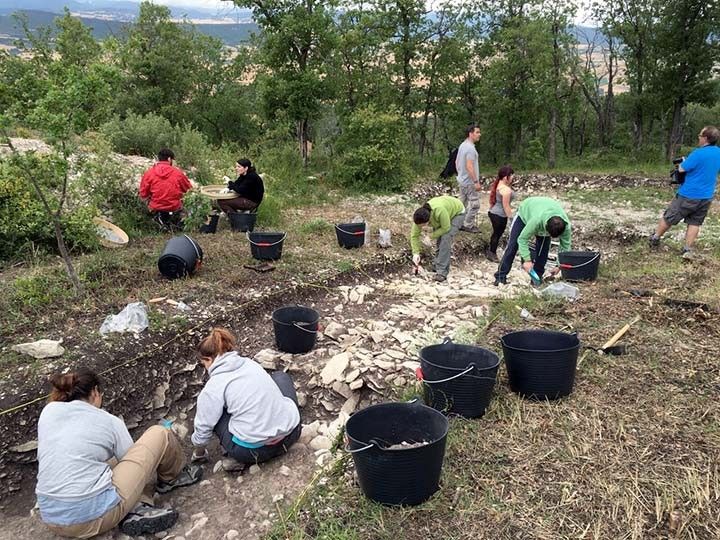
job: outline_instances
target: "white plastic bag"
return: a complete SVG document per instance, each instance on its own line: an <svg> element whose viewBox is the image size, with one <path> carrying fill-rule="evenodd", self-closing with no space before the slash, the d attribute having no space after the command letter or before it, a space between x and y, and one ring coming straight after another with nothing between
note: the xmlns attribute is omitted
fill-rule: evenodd
<svg viewBox="0 0 720 540"><path fill-rule="evenodd" d="M149 326L149 322L145 305L141 302L135 302L127 305L121 312L116 315L108 315L102 324L99 331L102 336L112 332L117 332L121 333L129 331L135 333L141 332Z"/></svg>
<svg viewBox="0 0 720 540"><path fill-rule="evenodd" d="M544 296L555 296L562 297L568 300L573 301L580 297L580 293L578 288L565 282L556 282L544 288L540 293Z"/></svg>
<svg viewBox="0 0 720 540"><path fill-rule="evenodd" d="M383 248L387 248L392 247L391 235L391 231L388 229L384 229L380 228L379 231L379 236L378 243L379 247Z"/></svg>

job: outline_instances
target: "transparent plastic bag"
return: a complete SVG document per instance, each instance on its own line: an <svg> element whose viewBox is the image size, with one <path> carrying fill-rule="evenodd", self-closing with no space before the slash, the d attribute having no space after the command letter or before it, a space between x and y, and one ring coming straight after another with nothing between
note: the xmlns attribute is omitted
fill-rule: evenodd
<svg viewBox="0 0 720 540"><path fill-rule="evenodd" d="M578 288L565 282L556 282L544 288L540 293L544 296L555 296L564 298L573 301L580 297L580 292Z"/></svg>
<svg viewBox="0 0 720 540"><path fill-rule="evenodd" d="M378 243L379 247L383 248L387 248L392 247L391 232L389 229L384 229L380 228L379 231L379 236Z"/></svg>
<svg viewBox="0 0 720 540"><path fill-rule="evenodd" d="M99 331L103 336L109 333L116 332L121 333L128 332L138 333L143 331L149 326L149 322L145 305L141 302L135 302L127 305L121 312L116 315L108 315L102 324Z"/></svg>

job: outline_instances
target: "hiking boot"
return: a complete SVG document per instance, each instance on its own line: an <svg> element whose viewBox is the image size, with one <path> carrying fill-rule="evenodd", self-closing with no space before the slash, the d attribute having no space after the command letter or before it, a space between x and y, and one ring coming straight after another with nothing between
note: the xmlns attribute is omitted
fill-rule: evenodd
<svg viewBox="0 0 720 540"><path fill-rule="evenodd" d="M434 281L439 282L444 282L447 280L447 276L440 274L435 274L434 278L433 276Z"/></svg>
<svg viewBox="0 0 720 540"><path fill-rule="evenodd" d="M651 249L655 249L659 247L660 245L660 238L654 234L649 237L648 243L649 241L649 246Z"/></svg>
<svg viewBox="0 0 720 540"><path fill-rule="evenodd" d="M496 278L493 285L495 286L499 286L501 284L507 284L507 279L505 278Z"/></svg>
<svg viewBox="0 0 720 540"><path fill-rule="evenodd" d="M168 482L159 481L156 486L156 491L161 494L166 493L180 487L188 486L197 483L202 479L203 473L203 469L201 465L195 464L186 465L174 479Z"/></svg>
<svg viewBox="0 0 720 540"><path fill-rule="evenodd" d="M485 251L485 255L488 260L492 262L500 262L496 253L489 250L489 249Z"/></svg>
<svg viewBox="0 0 720 540"><path fill-rule="evenodd" d="M246 468L246 464L238 461L231 457L226 457L221 460L221 464L222 468L225 472L241 472Z"/></svg>
<svg viewBox="0 0 720 540"><path fill-rule="evenodd" d="M481 231L480 230L477 226L473 225L471 226L463 226L458 229L462 231L470 233L478 233Z"/></svg>
<svg viewBox="0 0 720 540"><path fill-rule="evenodd" d="M177 511L167 508L160 508L152 506L146 503L138 503L126 516L119 524L120 530L125 534L131 536L137 536L145 534L152 534L166 530L174 525L178 519L178 515Z"/></svg>

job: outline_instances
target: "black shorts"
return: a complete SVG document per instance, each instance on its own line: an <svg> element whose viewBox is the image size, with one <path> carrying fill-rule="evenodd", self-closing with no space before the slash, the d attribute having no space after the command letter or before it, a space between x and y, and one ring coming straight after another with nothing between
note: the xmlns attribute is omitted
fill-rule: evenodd
<svg viewBox="0 0 720 540"><path fill-rule="evenodd" d="M676 196L665 211L663 217L666 223L670 225L674 225L684 220L686 224L698 226L702 225L712 203L712 199L690 199L676 194Z"/></svg>

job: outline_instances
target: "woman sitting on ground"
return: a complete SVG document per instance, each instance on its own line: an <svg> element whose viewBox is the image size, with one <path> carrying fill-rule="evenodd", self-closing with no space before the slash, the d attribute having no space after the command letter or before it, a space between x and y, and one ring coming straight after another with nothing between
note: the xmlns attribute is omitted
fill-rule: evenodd
<svg viewBox="0 0 720 540"><path fill-rule="evenodd" d="M235 181L228 181L228 189L237 193L237 197L231 199L217 200L220 207L225 213L230 213L238 211L244 211L255 210L261 204L264 194L264 186L262 178L258 175L250 160L242 158L236 162L235 167L238 176Z"/></svg>
<svg viewBox="0 0 720 540"><path fill-rule="evenodd" d="M287 452L289 447L299 439L301 428L296 392L291 379L287 373L279 371L268 374L257 362L236 353L236 337L226 329L216 328L199 344L198 353L202 364L208 371L209 379L198 397L193 433L191 439L194 446L193 460L206 460L208 455L206 447L215 432L228 457L221 462L226 471L241 471L246 465L263 462Z"/></svg>
<svg viewBox="0 0 720 540"><path fill-rule="evenodd" d="M488 247L485 253L487 259L494 262L498 262L497 251L498 244L507 226L508 221L513 218L513 212L511 207L511 203L515 198L515 193L512 188L512 184L514 171L511 166L505 166L500 169L496 178L491 187L489 201L490 207L488 214L493 230Z"/></svg>
<svg viewBox="0 0 720 540"><path fill-rule="evenodd" d="M202 476L202 469L197 465L186 466L183 450L173 432L163 426L152 426L134 443L123 421L101 409L103 396L100 378L93 372L83 368L76 371L51 377L52 390L49 402L43 409L38 422L38 480L36 491L41 518L51 531L65 537L88 538L105 532L120 524L121 531L131 536L156 533L171 527L178 518L177 511L152 506L154 491L143 492L156 473L158 478L157 491L162 493L198 482Z"/></svg>
<svg viewBox="0 0 720 540"><path fill-rule="evenodd" d="M437 240L437 253L434 260L435 281L441 282L446 280L449 272L453 239L462 225L465 215L465 209L463 203L455 197L445 195L431 199L421 207L414 212L410 238L411 247L413 255L413 262L416 267L420 267L421 255L421 244L420 240L421 228L429 224L432 230L429 238Z"/></svg>

